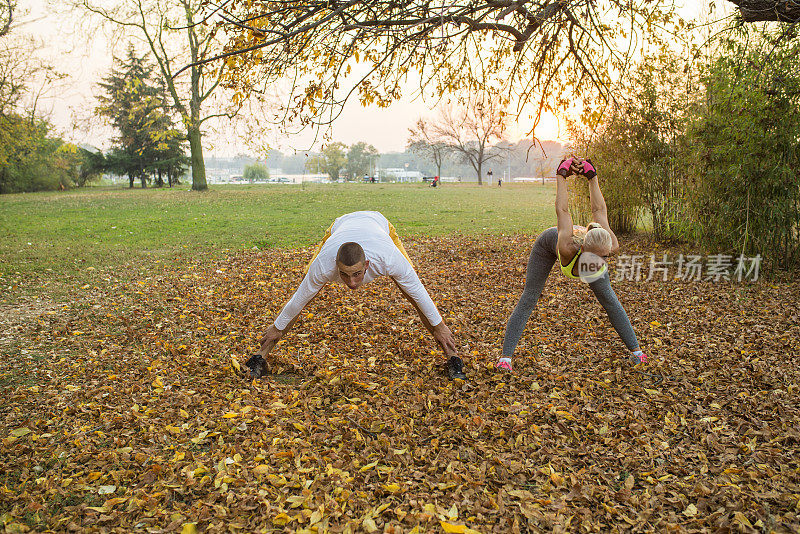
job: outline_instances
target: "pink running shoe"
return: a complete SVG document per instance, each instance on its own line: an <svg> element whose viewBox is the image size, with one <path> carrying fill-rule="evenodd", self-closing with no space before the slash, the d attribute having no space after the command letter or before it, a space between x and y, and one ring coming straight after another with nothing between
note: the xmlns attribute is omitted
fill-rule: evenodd
<svg viewBox="0 0 800 534"><path fill-rule="evenodd" d="M635 366L642 363L646 363L650 358L646 353L642 352L640 355L630 354L629 359L632 366Z"/></svg>
<svg viewBox="0 0 800 534"><path fill-rule="evenodd" d="M513 368L512 363L510 358L500 358L496 365L496 368L499 369L510 372L513 372Z"/></svg>

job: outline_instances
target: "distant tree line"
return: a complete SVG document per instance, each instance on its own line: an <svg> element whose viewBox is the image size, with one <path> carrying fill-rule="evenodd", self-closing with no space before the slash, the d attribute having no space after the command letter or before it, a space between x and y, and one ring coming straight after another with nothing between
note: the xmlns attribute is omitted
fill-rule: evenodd
<svg viewBox="0 0 800 534"><path fill-rule="evenodd" d="M408 149L402 152L368 153L366 158L351 158L352 164L348 171L347 164L339 167L342 178L348 178L352 175L357 179L365 174L371 175L375 169L398 168L417 171L426 176L460 177L466 181L475 181L476 172L472 166L453 155L447 155L440 167L423 151L418 150L410 140ZM504 176L534 178L554 175L554 166L563 155L564 146L554 141L534 142L528 138L516 142L500 141L490 147L499 154L498 158L490 161L484 170L493 170L494 176ZM260 159L243 154L235 157L209 157L209 168L217 168L229 174L238 174L249 165L259 162L271 169L277 169L286 174L300 175L304 173L315 173L323 152L313 152L293 154L287 154L273 148L266 158ZM332 151L342 164L342 153L346 161L352 148L341 144ZM320 174L328 174L320 166ZM365 153L358 149L353 155ZM368 143L357 143L369 147Z"/></svg>
<svg viewBox="0 0 800 534"><path fill-rule="evenodd" d="M30 81L36 79L45 84L59 76L51 66L36 59L36 43L22 39L16 39L13 33L0 39L0 193L8 193L63 189L83 185L99 176L98 158L94 152L67 142L53 133L53 125L37 113L34 102L26 102L26 97L31 92ZM10 32L10 20L3 31Z"/></svg>
<svg viewBox="0 0 800 534"><path fill-rule="evenodd" d="M358 180L365 176L375 176L379 155L375 147L364 142L358 142L349 147L340 141L328 144L319 154L310 155L306 163L306 168L309 172L327 174L331 180L338 180L342 178L349 181Z"/></svg>

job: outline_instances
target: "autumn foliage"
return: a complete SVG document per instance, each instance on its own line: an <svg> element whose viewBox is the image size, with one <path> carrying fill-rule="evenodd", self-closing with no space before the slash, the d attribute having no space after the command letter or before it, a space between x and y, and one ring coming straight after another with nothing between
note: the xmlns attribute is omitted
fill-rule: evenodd
<svg viewBox="0 0 800 534"><path fill-rule="evenodd" d="M798 283L616 282L615 287L646 350L660 359L639 372L623 366L624 348L587 286L553 273L521 343L513 376L494 372L504 325L521 291L531 236L407 240L421 277L462 344L469 380L449 384L438 366L443 357L393 285L385 279L351 293L341 286L325 288L277 350L273 376L251 382L238 372L262 332L298 283L312 249L244 252L212 262L198 260L138 282L82 288L72 302L15 322L12 310L4 310L1 342L18 348L1 362L0 522L8 531L185 532L205 531L428 532L651 531L795 531L800 528L798 473ZM622 246L630 254L646 245L628 242Z"/></svg>

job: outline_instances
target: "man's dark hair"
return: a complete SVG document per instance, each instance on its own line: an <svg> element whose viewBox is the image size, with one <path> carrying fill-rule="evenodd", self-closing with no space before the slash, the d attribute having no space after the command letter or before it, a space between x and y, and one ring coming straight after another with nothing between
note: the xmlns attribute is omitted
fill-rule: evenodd
<svg viewBox="0 0 800 534"><path fill-rule="evenodd" d="M346 242L340 246L337 254L336 261L347 267L353 266L360 262L366 261L365 255L362 247L357 242Z"/></svg>

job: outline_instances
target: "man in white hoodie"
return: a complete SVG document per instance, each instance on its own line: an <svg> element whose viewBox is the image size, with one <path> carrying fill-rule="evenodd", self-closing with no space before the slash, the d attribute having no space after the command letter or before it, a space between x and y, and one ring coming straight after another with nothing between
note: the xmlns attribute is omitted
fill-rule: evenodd
<svg viewBox="0 0 800 534"><path fill-rule="evenodd" d="M442 318L427 291L421 282L392 224L378 211L361 211L344 215L336 219L327 232L308 266L307 271L299 287L262 338L258 355L263 358L269 355L277 343L292 327L303 309L327 283L339 280L352 290L381 276L389 276L417 311L423 324L442 348L447 359L446 366L449 379L464 379L463 364L457 353L454 337Z"/></svg>

